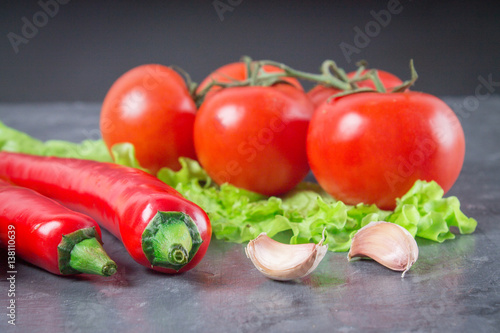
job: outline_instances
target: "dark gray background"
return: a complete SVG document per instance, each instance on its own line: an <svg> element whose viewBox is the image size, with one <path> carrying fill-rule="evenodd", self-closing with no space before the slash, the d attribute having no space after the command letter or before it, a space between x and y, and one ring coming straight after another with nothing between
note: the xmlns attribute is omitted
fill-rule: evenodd
<svg viewBox="0 0 500 333"><path fill-rule="evenodd" d="M91 1L73 0L59 7L58 13L49 19L27 43L19 45L19 52L15 53L7 36L11 32L22 36L23 16L33 23L33 15L42 10L37 0L29 1L3 1L0 6L0 74L2 85L0 92L0 102L65 101L90 101L101 102L113 81L130 68L145 63L177 64L188 71L196 81L200 81L212 70L245 54L257 58L271 58L308 71L315 71L324 58L333 58L344 68L352 70L357 59L367 59L373 67L385 69L405 78L409 76L408 61L413 57L420 77L415 89L438 95L473 95L480 75L486 78L491 75L494 81L500 81L500 42L499 5L493 1L417 1L401 0L403 12L391 16L391 21L348 63L339 46L343 42L354 45L355 27L363 29L373 18L369 12L387 9L388 1L231 1L240 4L225 12L222 21L211 1Z"/></svg>

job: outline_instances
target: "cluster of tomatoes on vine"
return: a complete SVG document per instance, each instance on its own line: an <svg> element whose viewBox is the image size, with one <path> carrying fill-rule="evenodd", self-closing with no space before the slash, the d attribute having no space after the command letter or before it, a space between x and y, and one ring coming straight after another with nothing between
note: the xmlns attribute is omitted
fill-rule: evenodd
<svg viewBox="0 0 500 333"><path fill-rule="evenodd" d="M143 65L126 72L112 85L103 103L101 117L102 137L110 149L116 143L129 142L134 145L137 158L141 166L154 173L163 167L179 169L178 157L195 158L217 184L229 183L242 188L269 196L283 194L295 187L311 170L321 187L335 198L349 204L374 204L383 209L393 209L397 198L406 193L417 180L435 181L447 192L456 180L462 167L465 151L464 133L458 119L448 105L438 98L429 94L410 90L417 77L411 62L412 78L404 82L394 75L385 71L366 68L365 64L359 64L357 70L347 73L330 60L323 62L318 73L306 73L274 61L253 61L245 56L241 61L225 65L216 70L198 85L186 80L173 68L160 65ZM308 92L304 91L300 79L315 82L316 86Z"/></svg>

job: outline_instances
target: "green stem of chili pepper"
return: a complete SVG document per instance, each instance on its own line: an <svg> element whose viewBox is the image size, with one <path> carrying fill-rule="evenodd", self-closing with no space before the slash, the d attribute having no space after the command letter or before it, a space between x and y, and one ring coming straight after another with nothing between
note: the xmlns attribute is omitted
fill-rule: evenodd
<svg viewBox="0 0 500 333"><path fill-rule="evenodd" d="M116 263L111 260L102 247L99 235L94 227L89 228L84 228L62 236L62 239L57 248L58 254L59 268L60 274L71 274L84 273L95 274L103 276L110 276L116 273L117 268Z"/></svg>
<svg viewBox="0 0 500 333"><path fill-rule="evenodd" d="M185 265L188 261L189 252L192 247L192 240L187 226L183 222L179 221L168 225L161 225L158 230L153 247L156 261L165 261L174 265Z"/></svg>
<svg viewBox="0 0 500 333"><path fill-rule="evenodd" d="M178 270L188 263L196 253L202 242L198 229L192 220L187 214L180 212L158 212L145 230L142 236L142 246L145 254L152 266L156 266Z"/></svg>
<svg viewBox="0 0 500 333"><path fill-rule="evenodd" d="M71 252L71 256L69 264L73 269L83 273L96 274L104 276L110 276L116 273L116 265L107 255L104 251L100 243L94 238L88 238L76 244Z"/></svg>

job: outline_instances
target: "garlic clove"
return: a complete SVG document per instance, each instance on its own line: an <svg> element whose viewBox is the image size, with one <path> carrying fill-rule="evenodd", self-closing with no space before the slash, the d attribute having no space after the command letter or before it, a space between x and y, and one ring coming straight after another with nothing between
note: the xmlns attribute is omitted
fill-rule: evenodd
<svg viewBox="0 0 500 333"><path fill-rule="evenodd" d="M304 244L297 244L293 245L280 243L268 237L266 233L262 233L255 239L250 241L245 249L247 257L250 258L255 267L268 278L282 281L291 280L304 277L310 274L318 265L325 255L327 250L327 245L323 245L324 238L317 244L312 243Z"/></svg>
<svg viewBox="0 0 500 333"><path fill-rule="evenodd" d="M353 238L348 256L349 261L354 257L368 257L374 260L392 270L399 271L403 271L402 278L405 274L416 261L418 257L418 247L416 242L412 235L404 228L396 224L383 221L369 223L358 231Z"/></svg>

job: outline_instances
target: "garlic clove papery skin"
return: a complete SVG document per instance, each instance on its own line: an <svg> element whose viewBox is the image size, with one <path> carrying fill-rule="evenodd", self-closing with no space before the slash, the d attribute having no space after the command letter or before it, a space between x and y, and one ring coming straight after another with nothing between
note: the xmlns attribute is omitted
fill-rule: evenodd
<svg viewBox="0 0 500 333"><path fill-rule="evenodd" d="M255 239L250 241L245 250L247 256L258 270L267 277L271 279L283 281L291 280L301 278L310 274L318 265L324 257L327 251L327 245L322 245L324 238L317 244L310 243L306 244L297 244L293 245L280 243L270 238L264 232Z"/></svg>
<svg viewBox="0 0 500 333"><path fill-rule="evenodd" d="M354 257L368 257L376 261L389 269L397 271L403 271L402 278L418 258L418 247L416 242L412 235L404 228L394 223L381 221L370 223L358 231L353 238L348 256L349 261Z"/></svg>

